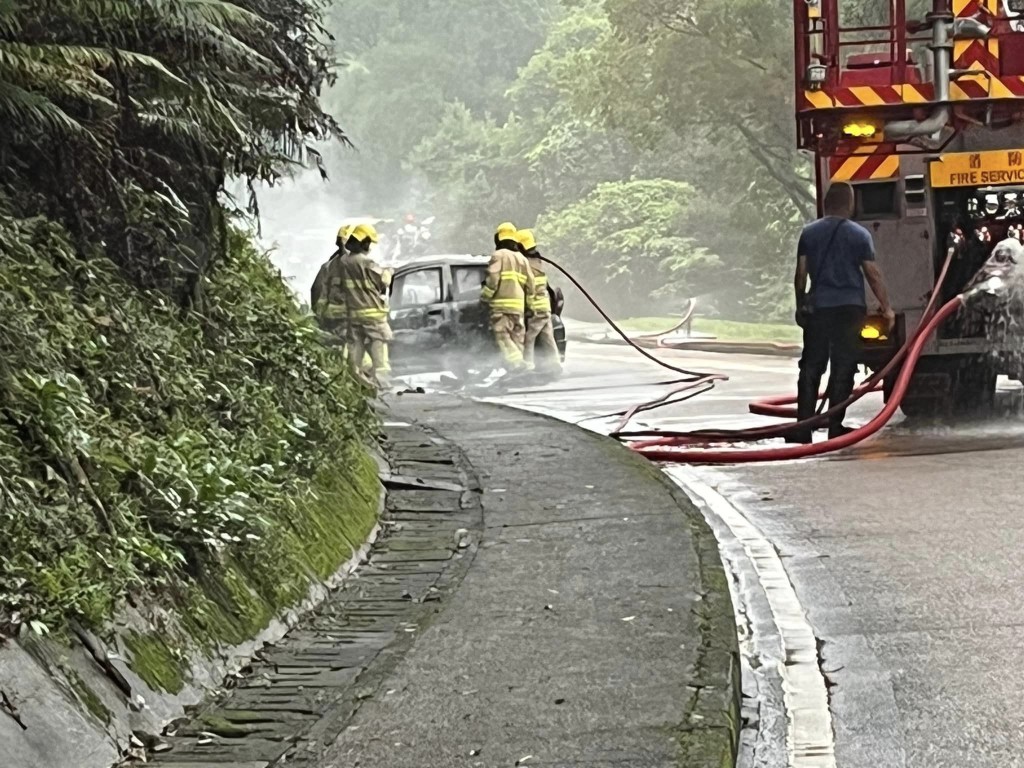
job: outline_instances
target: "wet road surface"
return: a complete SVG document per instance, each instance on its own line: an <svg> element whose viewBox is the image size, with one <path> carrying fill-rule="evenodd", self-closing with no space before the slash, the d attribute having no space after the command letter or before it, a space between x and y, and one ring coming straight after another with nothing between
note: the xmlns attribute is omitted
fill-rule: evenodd
<svg viewBox="0 0 1024 768"><path fill-rule="evenodd" d="M1024 421L1005 416L982 422L953 425L917 425L897 420L878 436L841 454L801 462L685 469L674 473L705 506L733 575L740 633L748 655L749 716L755 725L745 734L747 765L839 766L843 768L976 768L1024 766L1024 715L1019 708L1024 645L1021 639L1024 547ZM607 431L617 420L596 418L665 393L665 373L623 347L571 344L567 375L556 384L497 396L496 401L577 422L596 431ZM695 400L644 415L633 425L679 429L751 426L768 421L747 414L748 400L793 389L797 364L794 359L690 353L666 353L674 363L728 374L731 380ZM817 673L787 677L789 657L805 626L818 643ZM829 747L808 755L793 752L794 742L818 739L815 702L824 710ZM847 423L866 422L882 404L879 396L870 396L852 411ZM1017 403L1020 391L1001 394L1003 405Z"/></svg>

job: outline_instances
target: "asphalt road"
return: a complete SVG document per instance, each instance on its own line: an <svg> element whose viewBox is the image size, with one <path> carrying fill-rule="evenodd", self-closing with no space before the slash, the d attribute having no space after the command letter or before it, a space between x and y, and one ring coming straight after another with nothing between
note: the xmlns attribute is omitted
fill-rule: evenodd
<svg viewBox="0 0 1024 768"><path fill-rule="evenodd" d="M975 768L1024 766L1024 723L1020 693L1024 651L1018 611L1024 597L1024 514L1020 514L1024 478L1024 421L1005 415L982 423L917 425L898 420L870 441L840 454L800 462L708 468L677 468L672 473L705 508L733 574L739 631L747 654L751 725L746 734L747 764L865 768ZM664 394L666 374L624 347L572 344L567 375L554 385L498 395L496 401L580 423L599 432L616 421L597 417ZM674 362L731 376L712 392L646 416L635 425L678 428L745 426L761 422L745 412L750 398L792 390L796 361L783 358L666 352ZM850 416L849 422L866 421L880 406L880 399L867 398ZM1008 409L1019 401L1019 392L1006 391L1000 399Z"/></svg>

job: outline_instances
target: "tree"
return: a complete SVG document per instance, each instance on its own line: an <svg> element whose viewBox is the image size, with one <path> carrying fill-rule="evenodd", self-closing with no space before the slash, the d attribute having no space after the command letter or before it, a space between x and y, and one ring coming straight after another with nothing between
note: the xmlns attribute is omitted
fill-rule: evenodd
<svg viewBox="0 0 1024 768"><path fill-rule="evenodd" d="M608 0L605 4L615 35L604 44L597 66L603 78L591 78L577 94L577 107L598 113L606 125L638 137L657 159L673 158L674 177L689 180L698 191L702 210L691 236L723 258L731 294L738 300L732 314L767 318L789 313L783 308L766 307L756 300L769 287L787 279L791 249L799 223L816 214L810 164L795 151L792 93L792 5L784 0L728 0L714 4L668 0ZM732 289L739 285L745 290L736 295Z"/></svg>
<svg viewBox="0 0 1024 768"><path fill-rule="evenodd" d="M354 179L362 190L356 205L388 216L400 206L413 208L434 189L434 180L404 163L417 145L438 132L452 107L461 106L477 119L491 118L503 124L510 111L504 93L535 49L542 45L549 22L561 13L558 0L420 0L414 4L402 0L356 0L335 5L328 24L340 42L348 65L327 100L329 107L345 113L347 130L360 150L356 155L334 155L329 159L338 176Z"/></svg>
<svg viewBox="0 0 1024 768"><path fill-rule="evenodd" d="M274 182L315 152L311 143L342 134L335 120L321 109L318 92L332 79L331 42L318 21L327 0L0 0L0 368L0 585L0 635L13 636L24 619L37 631L64 629L67 618L94 628L108 626L118 603L130 594L137 605L155 591L162 606L180 600L195 636L216 643L299 597L313 572L331 573L346 555L354 509L368 530L374 514L363 448L377 425L365 398L338 358L320 345L318 335L248 232L233 225L238 205L227 201L227 183ZM242 623L218 630L214 600ZM221 601L248 572L246 599Z"/></svg>
<svg viewBox="0 0 1024 768"><path fill-rule="evenodd" d="M273 182L304 156L312 141L342 134L334 120L321 109L317 96L330 78L331 52L318 21L322 0L132 0L54 0L41 9L27 0L0 0L0 116L6 127L0 138L0 163L5 171L0 195L18 215L48 214L66 224L80 246L98 242L140 285L180 286L185 275L183 300L195 295L201 273L225 246L224 217L217 200L229 176Z"/></svg>
<svg viewBox="0 0 1024 768"><path fill-rule="evenodd" d="M611 34L611 28L598 3L590 2L551 24L545 44L529 58L505 91L507 119L474 116L472 109L460 103L450 106L436 133L424 139L409 156L406 165L431 183L426 200L446 225L442 233L454 249L477 248L490 239L490 227L500 219L510 219L523 226L530 226L544 210L560 209L578 201L601 183L630 177L641 155L634 142L574 108L573 95L576 83L592 66L591 60L600 41Z"/></svg>
<svg viewBox="0 0 1024 768"><path fill-rule="evenodd" d="M573 270L597 280L593 294L607 311L624 315L652 314L655 309L677 310L685 299L703 293L713 278L721 261L685 234L691 230L693 188L685 183L657 179L602 183L584 199L562 210L545 215L537 225L543 252Z"/></svg>

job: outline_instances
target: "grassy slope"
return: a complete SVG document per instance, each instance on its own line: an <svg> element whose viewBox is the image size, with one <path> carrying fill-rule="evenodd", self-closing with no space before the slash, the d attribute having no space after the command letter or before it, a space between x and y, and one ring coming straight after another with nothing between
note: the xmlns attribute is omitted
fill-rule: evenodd
<svg viewBox="0 0 1024 768"><path fill-rule="evenodd" d="M23 221L0 216L0 395L0 633L26 622L38 632L62 631L71 619L100 628L128 601L140 607L155 602L177 609L196 643L237 642L251 636L282 608L305 595L311 581L331 574L357 549L376 520L377 488L375 466L363 448L377 426L365 399L334 359L319 345L316 330L302 315L267 259L234 233L229 264L208 276L203 310L185 315L159 294L134 290L100 254L82 261L60 228L41 220ZM174 688L182 682L169 637L132 638L143 677L159 687Z"/></svg>

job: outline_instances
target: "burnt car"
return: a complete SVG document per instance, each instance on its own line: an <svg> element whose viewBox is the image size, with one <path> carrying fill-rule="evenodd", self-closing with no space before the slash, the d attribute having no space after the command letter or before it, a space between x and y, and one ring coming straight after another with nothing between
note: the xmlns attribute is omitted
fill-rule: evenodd
<svg viewBox="0 0 1024 768"><path fill-rule="evenodd" d="M445 255L420 258L399 267L393 274L390 289L390 322L394 335L391 345L392 367L399 373L448 370L466 379L474 375L485 376L501 365L500 356L489 327L487 308L480 299L489 259L485 256L463 255ZM566 348L565 328L560 315L562 307L561 292L557 291L553 297L553 327L560 358L564 361Z"/></svg>

